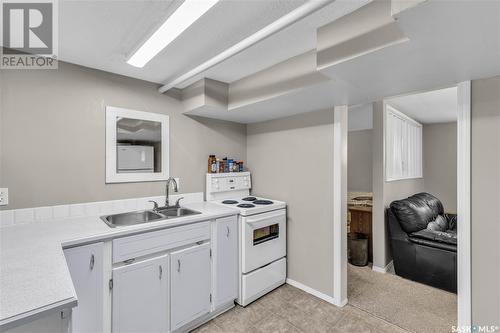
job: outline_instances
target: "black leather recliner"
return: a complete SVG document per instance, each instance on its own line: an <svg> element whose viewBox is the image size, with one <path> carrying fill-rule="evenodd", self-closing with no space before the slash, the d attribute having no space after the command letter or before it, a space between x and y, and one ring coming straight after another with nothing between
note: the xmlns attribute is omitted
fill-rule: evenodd
<svg viewBox="0 0 500 333"><path fill-rule="evenodd" d="M452 292L457 293L457 247L456 226L457 220L456 215L445 215L442 203L435 197L427 193L418 193L406 199L394 201L387 210L391 248L396 275Z"/></svg>

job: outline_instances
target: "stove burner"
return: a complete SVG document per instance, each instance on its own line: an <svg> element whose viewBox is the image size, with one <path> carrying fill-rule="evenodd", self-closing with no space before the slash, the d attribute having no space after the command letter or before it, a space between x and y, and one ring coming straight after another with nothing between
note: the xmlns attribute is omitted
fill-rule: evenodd
<svg viewBox="0 0 500 333"><path fill-rule="evenodd" d="M224 204L236 204L239 202L235 200L225 200L221 202Z"/></svg>
<svg viewBox="0 0 500 333"><path fill-rule="evenodd" d="M237 206L237 207L244 208L252 208L256 206L252 204L240 204L238 205Z"/></svg>
<svg viewBox="0 0 500 333"><path fill-rule="evenodd" d="M254 201L258 199L255 197L246 197L241 200L246 201Z"/></svg>
<svg viewBox="0 0 500 333"><path fill-rule="evenodd" d="M253 201L254 204L263 205L268 205L273 204L273 202L269 200L257 200Z"/></svg>

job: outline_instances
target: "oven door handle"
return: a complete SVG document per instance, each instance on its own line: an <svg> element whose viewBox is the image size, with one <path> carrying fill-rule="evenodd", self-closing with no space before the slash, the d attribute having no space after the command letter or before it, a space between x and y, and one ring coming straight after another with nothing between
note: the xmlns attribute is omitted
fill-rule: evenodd
<svg viewBox="0 0 500 333"><path fill-rule="evenodd" d="M283 220L286 216L287 215L283 212L275 212L277 213L266 215L267 216L255 217L249 217L245 218L245 222L249 225L255 228L256 227L263 227L263 226L276 224L280 222L275 220L277 218L283 218Z"/></svg>

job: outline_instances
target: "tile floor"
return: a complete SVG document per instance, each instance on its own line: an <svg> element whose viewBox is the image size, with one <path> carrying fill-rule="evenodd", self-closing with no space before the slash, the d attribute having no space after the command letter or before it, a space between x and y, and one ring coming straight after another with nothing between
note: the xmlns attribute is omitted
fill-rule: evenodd
<svg viewBox="0 0 500 333"><path fill-rule="evenodd" d="M239 306L219 316L213 320L193 331L197 333L232 333L247 332L251 333L312 332L320 332L393 333L402 333L406 331L388 322L350 305L339 308L289 285L286 284L244 308Z"/></svg>

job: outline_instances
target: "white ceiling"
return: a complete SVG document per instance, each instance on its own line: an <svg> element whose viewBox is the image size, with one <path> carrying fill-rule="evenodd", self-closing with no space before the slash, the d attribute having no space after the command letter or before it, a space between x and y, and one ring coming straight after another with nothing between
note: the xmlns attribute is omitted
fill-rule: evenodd
<svg viewBox="0 0 500 333"><path fill-rule="evenodd" d="M196 76L180 85L179 88L183 88L200 79L207 77L224 82L230 83L279 63L297 55L302 54L316 48L316 29L363 6L372 0L337 0L332 3L283 30L258 43L246 50L201 74Z"/></svg>
<svg viewBox="0 0 500 333"><path fill-rule="evenodd" d="M246 123L261 121L345 104L352 105L364 104L390 96L454 85L460 81L500 75L500 1L448 1L430 0L397 15L397 25L411 41L365 55L321 70L331 80L264 101L236 108L223 114L215 110L213 117ZM65 61L162 84L193 68L303 4L306 0L222 0L141 70L125 63L127 57L172 12L180 5L181 0L107 1L82 1L60 0L60 59ZM302 53L316 49L316 28L366 4L370 0L338 0L274 35L179 86L182 87L203 76L225 82L232 82Z"/></svg>
<svg viewBox="0 0 500 333"><path fill-rule="evenodd" d="M305 3L308 0L278 0L266 1L244 0L222 0L154 58L143 68L136 68L125 63L128 57L182 2L181 0L115 1L90 0L86 1L62 0L59 8L60 24L60 47L59 58L64 61L158 83L162 83L175 78L209 59ZM241 78L316 47L316 28L358 8L371 0L337 0L317 12L209 70L202 75L195 77L178 87L182 88L202 77L207 77L225 82L232 82Z"/></svg>
<svg viewBox="0 0 500 333"><path fill-rule="evenodd" d="M318 110L331 108L335 105L361 105L393 96L453 86L462 81L495 76L500 74L500 1L449 1L429 0L413 8L398 14L396 18L398 26L410 40L405 43L389 47L319 70L328 80L312 85L308 85L255 103L233 108L229 110L209 110L204 116L244 123L252 123Z"/></svg>
<svg viewBox="0 0 500 333"><path fill-rule="evenodd" d="M401 112L423 124L436 123L455 122L457 119L458 108L457 91L456 87L449 88L414 94L392 98L387 100L386 102Z"/></svg>
<svg viewBox="0 0 500 333"><path fill-rule="evenodd" d="M63 0L60 4L60 52L59 56L62 60L90 67L159 83L186 71L208 59L304 3L305 0L275 1L256 1L250 0L222 1L218 3L154 58L143 68L136 68L127 64L126 60L131 53L146 40L149 36L183 1L161 0L137 1L133 0L117 1L79 1Z"/></svg>
<svg viewBox="0 0 500 333"><path fill-rule="evenodd" d="M408 42L393 46L326 68L320 71L334 80L342 79L343 83L338 89L344 90L347 101L335 101L351 104L361 104L393 96L451 86L463 81L495 76L500 74L500 1L449 1L429 0L413 8L398 14L396 18L398 26L410 40Z"/></svg>

